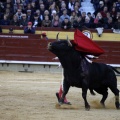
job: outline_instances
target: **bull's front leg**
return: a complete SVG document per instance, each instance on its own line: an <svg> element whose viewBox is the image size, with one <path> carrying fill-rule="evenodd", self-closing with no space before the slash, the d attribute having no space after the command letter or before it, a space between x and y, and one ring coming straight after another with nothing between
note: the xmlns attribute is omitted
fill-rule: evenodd
<svg viewBox="0 0 120 120"><path fill-rule="evenodd" d="M86 86L88 86L86 82L84 80L82 87L82 96L84 100L85 105L85 109L88 110L90 110L90 106L88 102L87 101L87 93L88 87Z"/></svg>
<svg viewBox="0 0 120 120"><path fill-rule="evenodd" d="M87 95L87 89L82 89L82 96L84 100L85 105L85 109L88 110L90 110L90 106L88 102L87 101L87 97L86 99Z"/></svg>
<svg viewBox="0 0 120 120"><path fill-rule="evenodd" d="M70 86L64 79L63 86L63 92L61 98L59 99L59 103L62 104L64 103L65 97L69 90Z"/></svg>

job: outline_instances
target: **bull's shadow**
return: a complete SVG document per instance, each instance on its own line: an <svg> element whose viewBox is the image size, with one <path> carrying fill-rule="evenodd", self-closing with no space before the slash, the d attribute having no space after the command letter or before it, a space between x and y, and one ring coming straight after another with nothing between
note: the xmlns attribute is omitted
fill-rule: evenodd
<svg viewBox="0 0 120 120"><path fill-rule="evenodd" d="M85 59L83 54L82 56L82 53L74 49L74 47L69 40L59 40L48 44L48 47L49 51L50 51L58 57L64 70L64 79L63 88L63 92L62 96L59 101L60 104L64 103L64 99L69 90L70 86L74 86L82 89L82 96L84 100L86 110L90 110L90 106L88 102L87 101L87 89L94 90L98 93L103 95L102 99L101 99L100 103L105 107L105 100L107 99L108 93L108 87L114 93L115 97L115 105L118 110L119 108L119 91L117 88L117 80L114 70L119 73L120 73L119 71L118 71L114 68L108 65L101 63L95 63L97 62L90 63L86 60ZM80 61L84 60L87 65L88 74L82 75L82 70L81 65L82 67L82 62ZM58 37L57 38L58 40Z"/></svg>

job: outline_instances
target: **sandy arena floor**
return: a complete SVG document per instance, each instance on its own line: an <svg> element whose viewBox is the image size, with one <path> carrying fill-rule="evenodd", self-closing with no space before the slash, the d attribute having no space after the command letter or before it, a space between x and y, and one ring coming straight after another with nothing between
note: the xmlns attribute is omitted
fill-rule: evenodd
<svg viewBox="0 0 120 120"><path fill-rule="evenodd" d="M30 73L16 72L12 72L0 71L0 120L120 120L120 110L116 110L115 106L114 105L114 95L109 90L109 95L107 100L106 103L106 109L101 108L99 102L102 96L98 94L95 96L90 95L89 90L88 93L88 100L91 106L91 110L89 111L85 111L84 107L84 103L81 94L81 89L71 87L71 88L67 96L67 97L72 104L77 106L80 109L56 109L55 106L57 102L57 99L55 95L56 91L58 91L60 83L62 77L60 73ZM118 79L118 87L120 91L120 76Z"/></svg>

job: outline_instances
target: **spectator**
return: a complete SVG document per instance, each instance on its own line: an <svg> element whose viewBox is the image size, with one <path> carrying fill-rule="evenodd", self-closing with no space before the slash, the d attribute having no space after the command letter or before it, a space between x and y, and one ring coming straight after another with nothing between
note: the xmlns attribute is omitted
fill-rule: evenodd
<svg viewBox="0 0 120 120"><path fill-rule="evenodd" d="M74 6L78 6L79 9L80 7L81 6L79 1L76 1Z"/></svg>
<svg viewBox="0 0 120 120"><path fill-rule="evenodd" d="M42 40L48 40L48 38L45 32L41 34L42 38Z"/></svg>
<svg viewBox="0 0 120 120"><path fill-rule="evenodd" d="M109 17L106 24L104 26L105 29L112 29L113 27L113 22L112 17Z"/></svg>
<svg viewBox="0 0 120 120"><path fill-rule="evenodd" d="M113 26L114 29L119 29L120 31L120 15L118 19L116 23L115 21L115 24Z"/></svg>
<svg viewBox="0 0 120 120"><path fill-rule="evenodd" d="M31 4L31 8L32 14L34 14L36 10L36 6L35 1L32 1Z"/></svg>
<svg viewBox="0 0 120 120"><path fill-rule="evenodd" d="M27 19L27 21L32 21L33 17L32 18L31 10L27 10L27 15L26 13Z"/></svg>
<svg viewBox="0 0 120 120"><path fill-rule="evenodd" d="M36 12L38 16L38 17L42 22L43 18L43 15L41 14L39 9L37 9Z"/></svg>
<svg viewBox="0 0 120 120"><path fill-rule="evenodd" d="M111 9L110 13L113 20L114 22L116 19L116 15L117 13L115 7L112 7L112 11Z"/></svg>
<svg viewBox="0 0 120 120"><path fill-rule="evenodd" d="M5 14L6 14L8 19L11 20L13 16L13 15L10 11L10 9L6 8L5 11L4 15Z"/></svg>
<svg viewBox="0 0 120 120"><path fill-rule="evenodd" d="M2 28L0 26L0 33L2 33Z"/></svg>
<svg viewBox="0 0 120 120"><path fill-rule="evenodd" d="M73 27L75 28L79 28L77 29L82 30L83 24L82 17L80 16L77 18L78 19L73 22Z"/></svg>
<svg viewBox="0 0 120 120"><path fill-rule="evenodd" d="M32 26L32 22L28 22L28 24L26 28L24 29L24 33L28 33L35 34L35 30Z"/></svg>
<svg viewBox="0 0 120 120"><path fill-rule="evenodd" d="M8 5L7 3L5 9L9 9L12 14L13 14L13 9L12 4L8 3Z"/></svg>
<svg viewBox="0 0 120 120"><path fill-rule="evenodd" d="M104 2L102 1L100 1L98 7L95 11L94 13L95 15L96 16L98 12L104 11L103 10L104 6Z"/></svg>
<svg viewBox="0 0 120 120"><path fill-rule="evenodd" d="M19 0L14 0L14 12L16 12L19 8L20 10L21 5L20 7L21 4L21 1ZM21 8L21 10L22 10L22 9Z"/></svg>
<svg viewBox="0 0 120 120"><path fill-rule="evenodd" d="M106 15L107 16L102 19L104 19L104 23L107 23L108 20L111 16L109 12L107 12Z"/></svg>
<svg viewBox="0 0 120 120"><path fill-rule="evenodd" d="M63 2L62 1L61 6L59 10L59 16L62 16L63 15L63 11L67 9L66 6L65 2Z"/></svg>
<svg viewBox="0 0 120 120"><path fill-rule="evenodd" d="M92 24L94 23L94 19L89 11L87 14L88 18L89 17L91 25Z"/></svg>
<svg viewBox="0 0 120 120"><path fill-rule="evenodd" d="M7 15L4 15L4 17L0 22L1 25L10 25L10 20L8 20Z"/></svg>
<svg viewBox="0 0 120 120"><path fill-rule="evenodd" d="M101 1L97 0L91 0L91 1L93 4L95 11L97 12L99 8L99 2Z"/></svg>
<svg viewBox="0 0 120 120"><path fill-rule="evenodd" d="M45 27L51 27L51 20L49 20L49 16L45 16L45 18L42 23L42 26Z"/></svg>
<svg viewBox="0 0 120 120"><path fill-rule="evenodd" d="M0 13L3 13L4 11L5 6L4 6L3 2L0 1Z"/></svg>
<svg viewBox="0 0 120 120"><path fill-rule="evenodd" d="M54 10L53 9L51 16L51 20L52 20L57 16L57 12Z"/></svg>
<svg viewBox="0 0 120 120"><path fill-rule="evenodd" d="M52 23L52 27L60 27L60 23L59 16L57 15L53 18Z"/></svg>
<svg viewBox="0 0 120 120"><path fill-rule="evenodd" d="M27 14L22 14L21 17L20 23L20 27L28 26L27 25L28 21L26 15Z"/></svg>
<svg viewBox="0 0 120 120"><path fill-rule="evenodd" d="M18 18L19 22L21 20L22 16L23 13L22 13L21 9L18 9L16 14Z"/></svg>
<svg viewBox="0 0 120 120"><path fill-rule="evenodd" d="M34 17L32 23L33 23L33 27L41 27L42 22L37 13L34 13Z"/></svg>
<svg viewBox="0 0 120 120"><path fill-rule="evenodd" d="M81 13L78 5L75 5L74 8L75 13L76 11L77 16L81 16Z"/></svg>
<svg viewBox="0 0 120 120"><path fill-rule="evenodd" d="M17 26L19 26L19 22L16 14L12 17L14 18L10 21L10 25Z"/></svg>
<svg viewBox="0 0 120 120"><path fill-rule="evenodd" d="M107 17L108 7L106 6L104 6L103 11L100 12L103 18L106 18Z"/></svg>
<svg viewBox="0 0 120 120"><path fill-rule="evenodd" d="M81 14L82 18L82 21L85 22L86 14L86 12L82 12Z"/></svg>
<svg viewBox="0 0 120 120"><path fill-rule="evenodd" d="M59 10L59 9L55 2L54 1L52 5L50 5L49 10L50 14L53 12L51 11L55 11L58 12Z"/></svg>
<svg viewBox="0 0 120 120"><path fill-rule="evenodd" d="M69 0L68 7L68 8L70 11L71 13L74 9L75 4L75 0L71 0L70 2Z"/></svg>
<svg viewBox="0 0 120 120"><path fill-rule="evenodd" d="M63 14L64 15L60 16L60 22L62 23L63 22L65 18L69 18L67 19L70 20L70 16L68 15L67 14L67 9L65 9L63 10Z"/></svg>
<svg viewBox="0 0 120 120"><path fill-rule="evenodd" d="M73 23L76 19L77 21L77 15L75 11L72 11L72 13L70 17L71 27L73 27Z"/></svg>
<svg viewBox="0 0 120 120"><path fill-rule="evenodd" d="M102 16L100 12L98 12L95 19L94 20L94 26L95 28L99 27L103 27L104 25L104 18L103 20Z"/></svg>
<svg viewBox="0 0 120 120"><path fill-rule="evenodd" d="M118 0L116 3L116 8L117 12L120 12L120 0Z"/></svg>
<svg viewBox="0 0 120 120"><path fill-rule="evenodd" d="M53 3L55 1L51 0L46 0L44 3L46 11L47 10L48 10ZM43 0L43 1L44 1L45 0Z"/></svg>
<svg viewBox="0 0 120 120"><path fill-rule="evenodd" d="M117 12L116 17L116 22L120 16L120 12Z"/></svg>
<svg viewBox="0 0 120 120"><path fill-rule="evenodd" d="M33 11L30 9L32 9L31 5L32 4L28 3L25 9L25 11L30 10L31 10L31 15L32 13L33 15Z"/></svg>
<svg viewBox="0 0 120 120"><path fill-rule="evenodd" d="M86 16L85 21L83 25L85 28L91 28L90 18L88 16L87 18Z"/></svg>
<svg viewBox="0 0 120 120"><path fill-rule="evenodd" d="M110 0L104 0L104 6L107 6L108 10L109 11L110 11L111 5L112 5Z"/></svg>
<svg viewBox="0 0 120 120"><path fill-rule="evenodd" d="M65 21L62 21L61 25L61 29L62 28L66 30L71 28L71 23L67 17L63 20Z"/></svg>
<svg viewBox="0 0 120 120"><path fill-rule="evenodd" d="M40 4L40 12L43 17L43 14L44 16L45 6L44 4Z"/></svg>
<svg viewBox="0 0 120 120"><path fill-rule="evenodd" d="M43 18L44 20L45 16L49 16L50 21L51 19L51 15L50 15L48 10L46 10L45 9Z"/></svg>

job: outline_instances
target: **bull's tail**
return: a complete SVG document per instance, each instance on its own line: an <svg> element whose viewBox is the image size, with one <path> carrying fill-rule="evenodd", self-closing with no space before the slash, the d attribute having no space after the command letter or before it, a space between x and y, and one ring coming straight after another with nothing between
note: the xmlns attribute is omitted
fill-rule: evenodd
<svg viewBox="0 0 120 120"><path fill-rule="evenodd" d="M115 68L111 66L114 71L119 74L120 74L120 72Z"/></svg>

